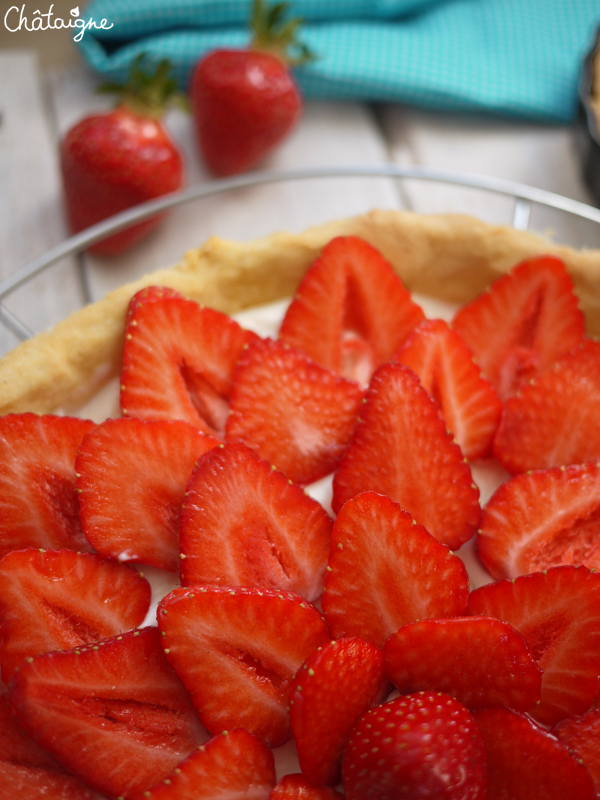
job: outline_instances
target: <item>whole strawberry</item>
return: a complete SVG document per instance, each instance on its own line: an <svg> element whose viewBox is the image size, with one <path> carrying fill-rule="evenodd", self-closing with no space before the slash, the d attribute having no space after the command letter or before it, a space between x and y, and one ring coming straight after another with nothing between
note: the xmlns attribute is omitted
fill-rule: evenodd
<svg viewBox="0 0 600 800"><path fill-rule="evenodd" d="M200 150L207 165L214 174L221 176L235 174L251 169L269 153L290 131L299 117L302 107L302 99L288 67L306 61L310 56L308 50L296 42L297 20L281 21L287 5L281 2L268 9L261 0L254 0L251 28L253 39L249 49L224 49L213 51L199 61L192 76L191 97ZM299 57L294 59L287 55L290 47L299 47Z"/></svg>
<svg viewBox="0 0 600 800"><path fill-rule="evenodd" d="M473 717L462 704L445 694L427 691L398 697L365 713L352 732L345 747L342 765L342 776L346 800L375 800L430 797L440 800L484 800L487 796L487 769L484 742Z"/></svg>
<svg viewBox="0 0 600 800"><path fill-rule="evenodd" d="M119 94L119 106L111 112L88 116L75 125L66 135L61 146L61 167L69 226L76 233L117 213L148 200L178 190L183 185L183 163L179 151L160 121L164 108L177 97L175 83L169 76L170 68L166 61L161 62L152 76L141 70L141 57L133 65L130 79L127 85L109 84L101 89ZM160 215L130 227L90 247L90 251L103 255L114 255L128 249L154 228L161 221Z"/></svg>

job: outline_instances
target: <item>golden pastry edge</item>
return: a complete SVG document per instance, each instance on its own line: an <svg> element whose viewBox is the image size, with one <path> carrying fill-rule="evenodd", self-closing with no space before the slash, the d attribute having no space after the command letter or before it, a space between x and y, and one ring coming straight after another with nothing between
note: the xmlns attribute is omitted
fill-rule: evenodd
<svg viewBox="0 0 600 800"><path fill-rule="evenodd" d="M409 290L451 302L466 303L522 259L549 252L563 258L574 281L590 334L600 334L600 250L577 250L549 242L532 233L486 223L465 215L427 215L378 209L367 214L330 222L296 234L280 232L242 244L213 237L198 249L188 252L178 265L152 273L118 288L101 300L75 312L50 329L24 342L0 360L0 414L29 411L46 414L59 410L73 411L91 397L119 368L126 310L130 297L141 288L152 284L170 286L189 298L230 314L292 295L306 269L330 239L339 235L356 235L365 238L389 260Z"/></svg>

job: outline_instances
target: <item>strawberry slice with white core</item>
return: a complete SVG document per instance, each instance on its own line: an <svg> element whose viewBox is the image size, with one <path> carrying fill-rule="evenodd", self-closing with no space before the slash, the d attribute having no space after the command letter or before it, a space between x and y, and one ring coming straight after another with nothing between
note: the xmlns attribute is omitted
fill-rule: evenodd
<svg viewBox="0 0 600 800"><path fill-rule="evenodd" d="M497 707L480 709L474 712L475 720L484 740L487 753L489 780L488 800L531 800L536 797L545 800L565 800L569 798L580 800L594 800L596 795L591 777L586 768L568 753L567 748L546 731L539 727L525 715L505 708Z"/></svg>
<svg viewBox="0 0 600 800"><path fill-rule="evenodd" d="M222 437L229 408L229 398L234 368L244 345L257 338L255 334L244 330L225 314L179 297L166 296L130 305L131 313L126 327L121 376L121 407L123 416L151 419L179 419L187 421L206 433Z"/></svg>
<svg viewBox="0 0 600 800"><path fill-rule="evenodd" d="M523 386L517 395L507 400L494 443L494 454L507 471L513 474L540 469L546 469L563 465L600 461L600 430L597 413L600 402L600 342L585 340L568 354Z"/></svg>
<svg viewBox="0 0 600 800"><path fill-rule="evenodd" d="M485 800L487 793L487 774L485 749L481 735L470 712L456 700L440 692L420 692L391 700L368 711L360 720L352 732L344 751L342 770L344 790L347 800L364 800L390 798L438 798L442 800Z"/></svg>
<svg viewBox="0 0 600 800"><path fill-rule="evenodd" d="M583 763L591 774L596 790L600 795L600 709L596 708L585 714L568 718L560 722L553 728L552 732L567 748L572 756Z"/></svg>
<svg viewBox="0 0 600 800"><path fill-rule="evenodd" d="M0 700L0 794L4 799L37 800L44 798L51 800L97 800L97 795L58 764L56 760L22 731L12 716L6 696L2 696Z"/></svg>
<svg viewBox="0 0 600 800"><path fill-rule="evenodd" d="M551 725L570 715L585 713L598 695L600 668L600 576L584 567L563 566L511 580L504 580L481 587L470 593L467 609L468 614L492 616L510 623L523 636L543 671L540 704L530 714L543 724Z"/></svg>
<svg viewBox="0 0 600 800"><path fill-rule="evenodd" d="M495 705L500 705L527 712L540 700L542 672L523 637L507 623L490 617L458 617L451 619L427 619L407 624L389 637L384 648L386 674L402 694L423 690L437 690L452 696L470 709Z"/></svg>
<svg viewBox="0 0 600 800"><path fill-rule="evenodd" d="M159 629L152 627L129 633L84 648L38 655L25 662L14 675L9 694L12 709L23 728L61 763L92 788L107 795L128 800L167 777L171 771L207 738L194 712L184 688L161 652Z"/></svg>
<svg viewBox="0 0 600 800"><path fill-rule="evenodd" d="M484 507L477 536L477 547L480 558L494 579L513 578L560 565L586 566L600 571L600 541L598 534L600 523L600 469L596 463L563 467L520 474L500 486Z"/></svg>
<svg viewBox="0 0 600 800"><path fill-rule="evenodd" d="M382 651L374 645L358 638L347 638L334 641L311 654L294 677L289 694L290 719L302 774L314 785L336 785L340 779L341 758L345 742L358 719L370 708L384 701L391 688L384 675Z"/></svg>
<svg viewBox="0 0 600 800"><path fill-rule="evenodd" d="M298 486L243 444L231 443L213 449L199 460L188 485L181 515L180 540L182 557L181 576L183 585L214 584L229 586L261 586L295 592L312 602L321 595L329 547L332 521L321 506Z"/></svg>
<svg viewBox="0 0 600 800"><path fill-rule="evenodd" d="M327 786L315 786L311 783L300 773L297 773L284 776L275 787L269 796L269 800L344 800L344 795Z"/></svg>
<svg viewBox="0 0 600 800"><path fill-rule="evenodd" d="M336 468L348 444L355 425L363 395L359 384L345 379L318 365L300 351L278 342L262 340L253 343L243 353L236 369L226 433L228 441L238 439L258 451L260 456L274 464L294 482L305 485L322 478Z"/></svg>
<svg viewBox="0 0 600 800"><path fill-rule="evenodd" d="M493 384L502 400L512 396L519 387L541 370L545 369L579 342L584 335L584 319L573 291L573 285L563 262L555 256L543 255L528 260L514 267L511 272L495 281L488 290L457 312L452 324L471 350L485 377Z"/></svg>
<svg viewBox="0 0 600 800"><path fill-rule="evenodd" d="M273 753L244 729L236 729L213 737L196 750L157 786L139 795L135 800L214 800L268 800L276 779Z"/></svg>
<svg viewBox="0 0 600 800"><path fill-rule="evenodd" d="M87 435L81 444L76 461L77 481L83 530L88 540L101 555L122 561L139 562L175 572L180 566L179 543L179 518L187 484L198 458L208 450L219 444L219 440L203 433L190 423L175 420L148 421L120 418L102 423Z"/></svg>
<svg viewBox="0 0 600 800"><path fill-rule="evenodd" d="M377 250L360 237L336 237L326 245L321 254L305 274L285 315L279 334L281 340L303 351L315 362L348 378L367 384L375 368L391 358L409 334L424 318L423 310L411 300L410 295L389 263Z"/></svg>
<svg viewBox="0 0 600 800"><path fill-rule="evenodd" d="M69 550L44 551L30 549L10 552L0 560L0 660L3 682L8 683L14 671L26 657L59 649L70 649L123 633L142 624L149 609L151 594L150 584L132 567L108 561L95 554L82 554Z"/></svg>
<svg viewBox="0 0 600 800"><path fill-rule="evenodd" d="M393 359L411 368L418 376L424 388L437 403L444 421L467 459L474 459L488 455L491 450L494 435L498 426L502 409L502 404L491 384L481 376L479 367L474 363L472 353L458 334L442 320L434 319L422 322L410 335Z"/></svg>
<svg viewBox="0 0 600 800"><path fill-rule="evenodd" d="M404 509L436 539L456 549L474 535L480 514L479 491L472 478L470 470L459 448L454 442L438 412L437 406L423 388L414 372L402 364L388 363L379 368L373 376L353 437L334 477L332 509L337 512L345 502L361 492L370 490L388 496Z"/></svg>
<svg viewBox="0 0 600 800"><path fill-rule="evenodd" d="M213 734L241 726L268 746L276 747L287 741L291 735L287 706L287 692L295 673L310 653L330 641L325 622L317 609L297 595L267 589L194 586L174 590L160 602L158 619L165 654L192 696L203 724Z"/></svg>
<svg viewBox="0 0 600 800"><path fill-rule="evenodd" d="M75 458L82 439L94 426L93 422L76 418L25 413L8 415L0 419L0 557L12 550L33 547L52 549L65 548L84 551L91 551L81 529L78 500L75 486Z"/></svg>
<svg viewBox="0 0 600 800"><path fill-rule="evenodd" d="M469 588L467 573L463 563L388 497L371 492L366 492L345 503L334 522L322 606L324 614L334 638L358 636L382 648L387 637L404 625L418 619L464 615Z"/></svg>

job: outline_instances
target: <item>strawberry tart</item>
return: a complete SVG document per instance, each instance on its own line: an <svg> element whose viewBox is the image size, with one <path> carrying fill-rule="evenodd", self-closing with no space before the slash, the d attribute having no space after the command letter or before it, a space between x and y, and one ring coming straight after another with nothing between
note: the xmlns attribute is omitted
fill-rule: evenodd
<svg viewBox="0 0 600 800"><path fill-rule="evenodd" d="M600 343L600 253L557 246L532 235L468 218L378 211L295 234L280 233L242 245L213 238L173 267L121 288L0 359L0 698L0 797L153 800L228 798L320 800L437 797L450 800L594 798L600 790L600 545L600 425Z"/></svg>

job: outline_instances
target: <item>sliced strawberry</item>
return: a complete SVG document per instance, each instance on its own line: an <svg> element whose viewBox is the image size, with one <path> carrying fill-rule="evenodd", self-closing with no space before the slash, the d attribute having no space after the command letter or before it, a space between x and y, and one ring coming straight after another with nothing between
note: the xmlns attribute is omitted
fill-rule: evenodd
<svg viewBox="0 0 600 800"><path fill-rule="evenodd" d="M342 754L345 742L358 719L370 708L384 700L391 688L383 673L383 653L374 645L358 638L348 638L334 641L311 654L294 677L289 694L290 720L302 773L313 785L336 785L339 781Z"/></svg>
<svg viewBox="0 0 600 800"><path fill-rule="evenodd" d="M179 297L165 296L162 300L156 297L150 302L132 303L130 309L134 308L126 327L121 380L121 406L123 416L138 417L146 419L177 419L186 420L208 434L222 436L225 428L234 367L245 344L257 338L255 334L244 330L235 322L224 314Z"/></svg>
<svg viewBox="0 0 600 800"><path fill-rule="evenodd" d="M199 460L188 485L181 517L180 543L183 560L181 566L182 585L217 584L231 586L261 586L295 592L313 603L322 593L324 576L329 549L332 521L322 507L282 473L273 469L269 463L261 460L255 452L241 443L232 443L213 449Z"/></svg>
<svg viewBox="0 0 600 800"><path fill-rule="evenodd" d="M572 756L583 763L590 773L595 785L596 792L600 794L600 709L597 708L583 715L569 718L562 721L555 726L552 733L565 745Z"/></svg>
<svg viewBox="0 0 600 800"><path fill-rule="evenodd" d="M413 371L398 363L390 363L379 368L373 377L351 442L334 477L332 509L337 512L345 502L360 492L371 490L386 495L395 501L436 538L452 548L457 548L474 534L480 516L479 493L459 447L453 443L439 414L435 402L427 395Z"/></svg>
<svg viewBox="0 0 600 800"><path fill-rule="evenodd" d="M570 797L579 800L593 800L596 796L591 778L586 768L569 755L567 749L551 735L533 723L527 716L504 708L483 708L473 714L483 737L487 753L489 780L488 800L531 800L536 797L545 800L565 800Z"/></svg>
<svg viewBox="0 0 600 800"><path fill-rule="evenodd" d="M38 655L22 665L14 675L9 695L12 708L23 728L62 764L96 790L115 797L131 798L162 780L206 738L183 687L161 652L159 631L153 627L125 634L85 648Z"/></svg>
<svg viewBox="0 0 600 800"><path fill-rule="evenodd" d="M375 368L391 358L409 334L424 318L423 310L411 300L410 295L391 266L379 252L364 240L353 236L335 238L326 245L321 254L305 274L283 320L279 335L281 340L303 351L315 362L348 378L367 384Z"/></svg>
<svg viewBox="0 0 600 800"><path fill-rule="evenodd" d="M516 476L499 487L483 510L477 537L477 545L480 559L495 579L512 578L560 565L586 566L600 571L600 540L597 535L600 516L600 468L595 464L570 466L526 473Z"/></svg>
<svg viewBox="0 0 600 800"><path fill-rule="evenodd" d="M26 657L59 649L70 649L123 633L142 624L148 611L151 598L150 584L133 567L104 560L98 555L67 550L46 551L30 549L10 552L0 560L0 660L3 682L8 683L14 671Z"/></svg>
<svg viewBox="0 0 600 800"><path fill-rule="evenodd" d="M245 730L237 729L213 737L182 762L175 771L152 789L139 795L136 800L147 798L154 800L268 800L276 779L273 753Z"/></svg>
<svg viewBox="0 0 600 800"><path fill-rule="evenodd" d="M330 787L324 786L315 786L308 782L304 776L299 773L284 776L275 787L269 796L269 800L343 800L344 796Z"/></svg>
<svg viewBox="0 0 600 800"><path fill-rule="evenodd" d="M441 319L423 321L410 335L393 359L411 368L418 376L424 388L437 403L444 421L467 459L473 459L488 455L491 450L494 435L499 424L502 405L491 384L482 377L470 351L459 335Z"/></svg>
<svg viewBox="0 0 600 800"><path fill-rule="evenodd" d="M524 637L543 671L541 695L541 704L530 713L540 722L550 725L572 714L580 714L588 710L598 694L600 669L600 576L583 567L564 566L510 580L505 580L484 586L470 593L467 610L469 614L492 616L510 623Z"/></svg>
<svg viewBox="0 0 600 800"><path fill-rule="evenodd" d="M345 503L334 522L322 604L323 612L335 638L358 636L383 648L386 638L407 623L418 619L457 616L465 613L469 584L464 564L389 498L372 492L366 492Z"/></svg>
<svg viewBox="0 0 600 800"><path fill-rule="evenodd" d="M286 706L289 685L299 667L312 651L330 641L324 620L316 609L297 595L259 588L235 588L194 586L174 590L160 602L158 616L165 653L192 696L202 722L212 734L242 726L268 746L279 746L292 736Z"/></svg>
<svg viewBox="0 0 600 800"><path fill-rule="evenodd" d="M545 369L579 342L584 335L584 319L573 291L573 285L563 262L554 256L545 255L530 259L518 265L508 274L495 281L489 290L458 311L452 324L471 350L484 375L494 386L503 400L513 395L518 388L541 370Z"/></svg>
<svg viewBox="0 0 600 800"><path fill-rule="evenodd" d="M407 624L389 637L384 648L386 674L402 694L423 690L438 690L454 697L470 709L499 704L520 711L529 711L540 699L542 672L523 637L507 623L490 617L459 617L451 619L428 619Z"/></svg>
<svg viewBox="0 0 600 800"><path fill-rule="evenodd" d="M600 342L586 340L549 368L521 388L519 394L506 402L500 425L494 443L494 453L502 465L512 474L570 464L590 462L600 460L600 430L597 419L597 410L600 403Z"/></svg>
<svg viewBox="0 0 600 800"><path fill-rule="evenodd" d="M138 562L173 571L179 570L179 518L187 484L197 459L220 441L204 434L198 428L184 421L145 421L137 419L120 418L102 423L87 435L82 443L76 460L77 480L83 530L88 540L101 555L123 561Z"/></svg>
<svg viewBox="0 0 600 800"><path fill-rule="evenodd" d="M293 481L300 484L310 483L328 474L336 468L352 434L363 395L359 384L343 379L315 363L302 353L279 342L264 340L255 342L243 352L235 374L235 381L231 397L231 412L227 422L227 436L229 440L238 439L257 450L261 457L272 462Z"/></svg>
<svg viewBox="0 0 600 800"><path fill-rule="evenodd" d="M168 287L152 285L140 290L131 297L126 314L126 327L131 319L141 305L169 298L175 298L184 299L182 294L175 290Z"/></svg>
<svg viewBox="0 0 600 800"><path fill-rule="evenodd" d="M392 700L367 712L354 729L345 748L342 769L344 790L347 800L370 800L374 798L443 798L447 800L485 800L487 793L487 774L485 749L474 719L467 709L454 699L440 692L420 692Z"/></svg>
<svg viewBox="0 0 600 800"><path fill-rule="evenodd" d="M0 556L12 550L33 547L53 549L64 547L87 551L91 549L81 530L78 499L75 489L75 457L83 436L94 427L94 423L82 419L25 413L8 415L0 419Z"/></svg>
<svg viewBox="0 0 600 800"><path fill-rule="evenodd" d="M39 800L43 798L62 800L96 800L97 795L77 779L65 771L53 757L27 736L17 724L10 711L6 696L0 698L0 795L7 800Z"/></svg>

